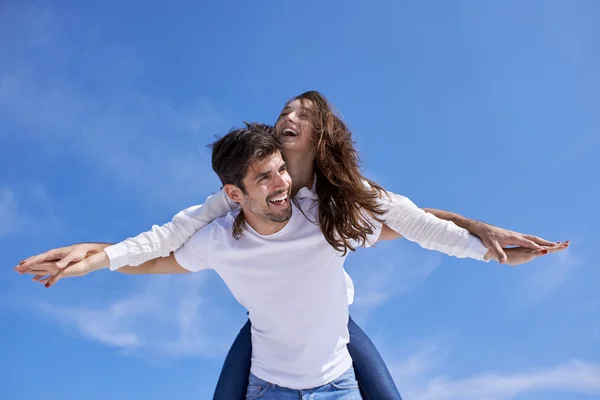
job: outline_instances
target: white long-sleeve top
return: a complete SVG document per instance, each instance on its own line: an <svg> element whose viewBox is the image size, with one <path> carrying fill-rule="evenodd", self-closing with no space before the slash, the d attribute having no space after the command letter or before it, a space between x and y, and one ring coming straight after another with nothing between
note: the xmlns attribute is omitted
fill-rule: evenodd
<svg viewBox="0 0 600 400"><path fill-rule="evenodd" d="M147 261L160 257L165 257L182 246L193 234L216 219L239 207L239 205L228 198L223 189L208 197L203 205L192 206L176 214L172 221L161 226L155 225L148 231L106 248L105 251L110 261L110 269L114 271L126 265L137 266ZM380 199L387 211L383 218L386 225L407 239L416 243L426 249L435 250L455 257L483 260L488 250L478 238L450 221L443 220L419 208L408 198L389 192ZM296 196L316 196L315 192L303 187Z"/></svg>

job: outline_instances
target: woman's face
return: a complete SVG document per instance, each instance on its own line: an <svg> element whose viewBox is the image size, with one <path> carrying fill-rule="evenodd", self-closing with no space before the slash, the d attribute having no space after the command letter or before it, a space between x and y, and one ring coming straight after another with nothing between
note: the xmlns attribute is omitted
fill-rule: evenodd
<svg viewBox="0 0 600 400"><path fill-rule="evenodd" d="M311 125L309 117L313 103L309 100L299 100L297 99L287 104L280 115L275 126L275 135L283 147L284 154L291 152L300 152L308 155L314 151L314 130Z"/></svg>

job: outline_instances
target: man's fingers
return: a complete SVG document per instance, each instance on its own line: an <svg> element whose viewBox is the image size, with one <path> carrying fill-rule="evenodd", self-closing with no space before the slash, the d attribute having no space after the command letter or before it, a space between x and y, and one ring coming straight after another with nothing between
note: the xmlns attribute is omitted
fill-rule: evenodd
<svg viewBox="0 0 600 400"><path fill-rule="evenodd" d="M498 259L498 262L502 264L506 262L507 258L507 257L504 251L500 245L497 241L493 241L492 244L492 250Z"/></svg>
<svg viewBox="0 0 600 400"><path fill-rule="evenodd" d="M60 248L58 249L53 249L35 256L31 257L20 265L21 267L25 268L35 264L38 264L44 262L56 260L61 258L65 256L69 251L64 248Z"/></svg>
<svg viewBox="0 0 600 400"><path fill-rule="evenodd" d="M19 264L20 265L30 260L34 257L36 256L32 256L28 258L20 261Z"/></svg>
<svg viewBox="0 0 600 400"><path fill-rule="evenodd" d="M52 261L63 258L68 254L70 250L70 246L61 248L53 249L40 254L29 258L17 266L17 269L25 269L35 264L38 264L43 262Z"/></svg>
<svg viewBox="0 0 600 400"><path fill-rule="evenodd" d="M556 243L546 240L536 236L530 235L525 235L524 237L527 239L532 241L539 245L551 247L556 246Z"/></svg>
<svg viewBox="0 0 600 400"><path fill-rule="evenodd" d="M19 269L18 272L22 274L39 274L43 273L44 274L53 274L57 273L59 269L54 262L47 262L46 263L36 264L30 267L23 269Z"/></svg>
<svg viewBox="0 0 600 400"><path fill-rule="evenodd" d="M49 273L49 274L53 274L57 273L59 269L56 264L57 263L51 262L46 262L42 263L33 265L30 269L36 271L45 271Z"/></svg>
<svg viewBox="0 0 600 400"><path fill-rule="evenodd" d="M516 237L513 244L534 250L543 250L543 247L539 245L533 241L525 238L526 237Z"/></svg>
<svg viewBox="0 0 600 400"><path fill-rule="evenodd" d="M74 262L78 262L82 260L84 257L78 257L74 254L73 250L66 255L66 256L56 263L57 267L62 268L60 269L67 267L70 263Z"/></svg>

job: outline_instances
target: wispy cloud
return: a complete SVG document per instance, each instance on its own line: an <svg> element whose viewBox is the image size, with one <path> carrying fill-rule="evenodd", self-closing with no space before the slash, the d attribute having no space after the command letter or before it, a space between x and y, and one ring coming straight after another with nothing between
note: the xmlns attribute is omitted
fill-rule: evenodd
<svg viewBox="0 0 600 400"><path fill-rule="evenodd" d="M493 372L481 373L463 378L454 378L443 374L443 365L448 356L440 354L439 346L428 344L415 353L403 360L389 363L390 370L403 396L407 400L415 399L424 400L509 400L526 393L533 393L558 390L567 392L594 395L600 394L600 364L581 361L574 359L557 365L521 370L503 374Z"/></svg>
<svg viewBox="0 0 600 400"><path fill-rule="evenodd" d="M524 293L531 301L535 302L541 300L550 294L564 283L566 282L570 273L581 264L580 258L575 255L571 249L551 255L550 257L540 259L538 265L531 265L531 277L524 285Z"/></svg>
<svg viewBox="0 0 600 400"><path fill-rule="evenodd" d="M45 233L56 231L59 227L58 221L54 214L52 205L48 197L44 186L37 184L24 184L17 190L0 187L0 236L4 236L17 234L25 232L29 234L38 232L43 230ZM27 199L23 202L21 199Z"/></svg>
<svg viewBox="0 0 600 400"><path fill-rule="evenodd" d="M18 232L23 222L19 214L17 202L15 200L13 192L7 189L0 189L0 235L6 235Z"/></svg>
<svg viewBox="0 0 600 400"><path fill-rule="evenodd" d="M413 288L417 287L419 283L425 280L442 262L443 256L437 253L420 251L414 252L409 248L410 244L397 241L393 243L385 243L377 246L382 248L365 250L358 253L352 261L350 272L356 287L355 303L352 307L352 316L363 323L373 311L395 297Z"/></svg>
<svg viewBox="0 0 600 400"><path fill-rule="evenodd" d="M88 305L79 305L75 306L40 303L34 305L45 316L60 323L64 327L90 340L98 342L104 345L120 349L126 354L135 356L192 357L201 355L206 356L223 352L231 344L215 332L223 330L222 310L206 297L199 293L207 289L206 276L200 274L177 277L151 277L140 287L136 289L127 297L104 302L102 306Z"/></svg>
<svg viewBox="0 0 600 400"><path fill-rule="evenodd" d="M519 395L529 392L541 392L551 390L556 390L593 395L600 395L600 364L588 363L578 360L573 360L555 366L506 374L486 373L463 379L452 379L441 376L435 377L428 382L425 387L410 389L405 395L406 399L435 400L507 400L512 399Z"/></svg>
<svg viewBox="0 0 600 400"><path fill-rule="evenodd" d="M390 362L388 367L394 378L398 384L412 383L413 386L434 370L441 363L441 357L439 353L438 347L434 344L429 343L420 348L416 353L410 355L406 358L399 361Z"/></svg>
<svg viewBox="0 0 600 400"><path fill-rule="evenodd" d="M229 126L225 112L218 110L206 99L200 97L178 106L168 99L154 96L136 88L135 83L143 70L141 63L124 46L102 40L98 30L81 20L76 24L43 8L11 3L0 17L0 26L10 26L1 30L6 39L0 46L0 58L6 61L0 68L0 119L36 142L60 149L57 153L62 157L74 156L92 168L99 168L102 174L107 174L128 189L159 200L195 194L202 190L216 187L216 179L210 171L209 152L205 145L218 133L224 132ZM93 47L93 52L84 50Z"/></svg>

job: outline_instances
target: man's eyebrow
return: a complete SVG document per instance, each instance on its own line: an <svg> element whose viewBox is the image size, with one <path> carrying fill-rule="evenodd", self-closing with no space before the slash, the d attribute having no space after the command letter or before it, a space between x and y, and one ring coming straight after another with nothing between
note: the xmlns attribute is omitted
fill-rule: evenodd
<svg viewBox="0 0 600 400"><path fill-rule="evenodd" d="M256 180L258 180L269 175L272 172L270 171L264 171L266 172L258 173L256 174L255 179Z"/></svg>

